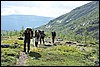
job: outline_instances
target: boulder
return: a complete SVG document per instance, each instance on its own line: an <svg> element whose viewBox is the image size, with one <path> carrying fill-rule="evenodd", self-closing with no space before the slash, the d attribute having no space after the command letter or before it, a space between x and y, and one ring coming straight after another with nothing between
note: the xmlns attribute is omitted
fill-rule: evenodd
<svg viewBox="0 0 100 67"><path fill-rule="evenodd" d="M22 40L24 39L21 37L17 39Z"/></svg>
<svg viewBox="0 0 100 67"><path fill-rule="evenodd" d="M76 46L82 46L86 47L88 45L86 44L80 44Z"/></svg>
<svg viewBox="0 0 100 67"><path fill-rule="evenodd" d="M7 44L5 44L0 46L3 48L7 48L11 45Z"/></svg>
<svg viewBox="0 0 100 67"><path fill-rule="evenodd" d="M67 42L65 43L67 44L77 44L74 42L69 42L71 41Z"/></svg>
<svg viewBox="0 0 100 67"><path fill-rule="evenodd" d="M63 39L59 38L57 38L56 41L63 41Z"/></svg>
<svg viewBox="0 0 100 67"><path fill-rule="evenodd" d="M16 41L14 44L18 44Z"/></svg>
<svg viewBox="0 0 100 67"><path fill-rule="evenodd" d="M54 43L53 45L56 46L58 45Z"/></svg>
<svg viewBox="0 0 100 67"><path fill-rule="evenodd" d="M72 44L72 42L66 42L66 44Z"/></svg>
<svg viewBox="0 0 100 67"><path fill-rule="evenodd" d="M99 61L95 61L95 65L98 66L99 66Z"/></svg>

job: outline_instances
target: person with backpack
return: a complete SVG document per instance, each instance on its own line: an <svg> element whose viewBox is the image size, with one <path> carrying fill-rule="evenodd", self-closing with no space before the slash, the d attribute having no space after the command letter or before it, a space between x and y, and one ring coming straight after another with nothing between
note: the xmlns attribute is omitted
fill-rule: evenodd
<svg viewBox="0 0 100 67"><path fill-rule="evenodd" d="M54 44L55 39L56 35L56 34L55 30L53 33L52 31L52 43Z"/></svg>
<svg viewBox="0 0 100 67"><path fill-rule="evenodd" d="M43 42L43 44L45 44L44 39L45 35L46 36L44 32L45 31L41 31L40 36L41 34L40 41L40 45L41 43L41 39Z"/></svg>
<svg viewBox="0 0 100 67"><path fill-rule="evenodd" d="M35 37L34 35L35 41L35 47L38 47L38 43L39 37L39 31L38 33L36 29L35 32Z"/></svg>
<svg viewBox="0 0 100 67"><path fill-rule="evenodd" d="M28 51L29 54L30 48L30 38L31 40L33 33L32 35L32 31L30 31L30 28L26 28L26 29L23 34L24 34L25 38L24 39L24 51L26 54ZM26 51L26 44L29 44L27 46L28 48L27 52Z"/></svg>

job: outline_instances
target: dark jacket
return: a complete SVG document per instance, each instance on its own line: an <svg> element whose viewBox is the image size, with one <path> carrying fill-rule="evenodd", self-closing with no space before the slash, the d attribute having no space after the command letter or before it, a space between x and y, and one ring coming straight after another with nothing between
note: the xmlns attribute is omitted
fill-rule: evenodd
<svg viewBox="0 0 100 67"><path fill-rule="evenodd" d="M26 40L30 39L30 32L25 31L24 33L25 39Z"/></svg>

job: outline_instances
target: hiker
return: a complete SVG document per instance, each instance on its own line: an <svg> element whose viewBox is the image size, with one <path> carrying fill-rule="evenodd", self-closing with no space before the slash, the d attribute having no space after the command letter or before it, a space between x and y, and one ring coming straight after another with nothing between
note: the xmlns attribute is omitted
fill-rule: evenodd
<svg viewBox="0 0 100 67"><path fill-rule="evenodd" d="M38 44L39 36L39 31L38 33L36 29L35 32L35 38L34 36L35 40L35 45L37 48Z"/></svg>
<svg viewBox="0 0 100 67"><path fill-rule="evenodd" d="M28 48L28 52L27 50L28 54L30 50L30 38L32 38L31 35L32 35L32 31L30 31L30 28L26 28L25 32L23 33L25 37L24 40L24 51L26 54L26 42L28 44L27 46Z"/></svg>
<svg viewBox="0 0 100 67"><path fill-rule="evenodd" d="M43 30L42 32L41 30L40 35L40 45L41 43L41 39L43 42L43 44L45 44L44 39L45 35L46 36Z"/></svg>
<svg viewBox="0 0 100 67"><path fill-rule="evenodd" d="M55 30L53 33L52 31L52 43L54 44L55 39L56 35L56 34Z"/></svg>

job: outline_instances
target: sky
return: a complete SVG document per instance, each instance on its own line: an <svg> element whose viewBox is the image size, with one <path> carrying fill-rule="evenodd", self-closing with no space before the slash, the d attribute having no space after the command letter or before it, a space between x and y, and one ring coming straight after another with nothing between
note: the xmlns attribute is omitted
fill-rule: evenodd
<svg viewBox="0 0 100 67"><path fill-rule="evenodd" d="M90 1L1 1L1 15L9 15L14 14L29 15L35 15L49 17L57 17L64 14L69 12L77 7L81 6L87 3L92 2Z"/></svg>

